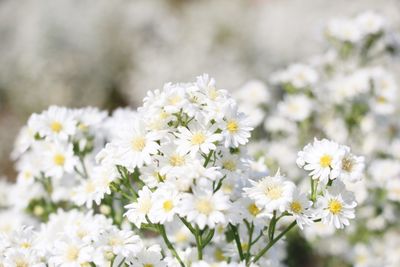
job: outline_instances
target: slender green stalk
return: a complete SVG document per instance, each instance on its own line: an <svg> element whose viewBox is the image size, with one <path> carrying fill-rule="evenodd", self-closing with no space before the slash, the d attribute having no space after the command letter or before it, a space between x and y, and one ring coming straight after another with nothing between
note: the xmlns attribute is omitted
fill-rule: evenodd
<svg viewBox="0 0 400 267"><path fill-rule="evenodd" d="M165 228L163 225L159 224L158 227L159 232L161 235L165 243L172 254L178 261L182 267L185 267L185 265L179 255L175 249L173 245L169 240L166 234Z"/></svg>
<svg viewBox="0 0 400 267"><path fill-rule="evenodd" d="M254 224L252 221L251 226L245 219L246 228L247 226L249 236L247 249L245 257L246 263L248 263L251 257L251 253L250 252L252 244L253 233L254 229Z"/></svg>
<svg viewBox="0 0 400 267"><path fill-rule="evenodd" d="M192 225L183 218L181 217L179 217L180 219L183 223L190 231L195 237L196 233L196 232Z"/></svg>
<svg viewBox="0 0 400 267"><path fill-rule="evenodd" d="M202 242L202 246L203 248L207 246L209 244L213 237L215 232L215 229L210 229L207 235L203 241Z"/></svg>
<svg viewBox="0 0 400 267"><path fill-rule="evenodd" d="M237 230L237 227L231 224L229 224L230 227L234 236L234 238L238 251L240 259L240 260L244 260L244 256L242 246L240 239L240 237Z"/></svg>
<svg viewBox="0 0 400 267"><path fill-rule="evenodd" d="M293 221L290 225L275 238L268 243L267 246L262 249L255 257L252 262L257 262L272 246L277 242L288 232L295 226L296 226L296 221Z"/></svg>
<svg viewBox="0 0 400 267"><path fill-rule="evenodd" d="M198 259L201 260L203 259L203 255L202 251L203 247L202 242L202 236L199 228L197 227L199 226L196 226L195 231L196 234L195 235L196 244L197 248L198 255Z"/></svg>
<svg viewBox="0 0 400 267"><path fill-rule="evenodd" d="M317 197L317 191L318 185L318 181L313 179L314 178L310 178L311 180L311 201L315 202Z"/></svg>
<svg viewBox="0 0 400 267"><path fill-rule="evenodd" d="M204 163L203 166L203 167L207 167L208 164L214 152L214 150L211 150L206 158Z"/></svg>

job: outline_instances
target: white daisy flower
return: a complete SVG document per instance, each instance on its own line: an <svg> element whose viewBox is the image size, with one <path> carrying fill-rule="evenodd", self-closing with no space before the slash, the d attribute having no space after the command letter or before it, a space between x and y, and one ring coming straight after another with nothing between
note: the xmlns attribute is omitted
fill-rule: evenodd
<svg viewBox="0 0 400 267"><path fill-rule="evenodd" d="M78 267L91 261L91 256L93 251L92 247L88 246L80 240L72 238L64 234L63 238L58 238L54 243L54 247L52 250L51 255L49 259L49 264L62 267Z"/></svg>
<svg viewBox="0 0 400 267"><path fill-rule="evenodd" d="M150 164L152 160L151 156L157 153L160 146L157 142L159 139L159 134L152 132L147 132L145 122L138 118L136 120L132 121L130 125L128 125L126 129L120 131L118 138L113 142L116 148L116 158L117 164L121 165L125 167L130 171L133 172L136 167L141 167L145 164Z"/></svg>
<svg viewBox="0 0 400 267"><path fill-rule="evenodd" d="M193 194L187 193L182 195L182 200L179 207L178 212L180 216L184 216L189 222L196 223L200 229L204 229L206 225L211 228L215 228L216 224L222 224L226 223L226 220L224 212L228 210L230 206L229 197L220 191L214 193L210 190L205 190L202 188L193 188Z"/></svg>
<svg viewBox="0 0 400 267"><path fill-rule="evenodd" d="M341 169L340 178L343 180L347 180L351 182L355 182L359 181L363 178L363 174L365 165L364 160L365 162L364 157L362 157L356 156L351 153L350 152L350 148L346 146L342 146L342 147L345 151L345 153L341 161Z"/></svg>
<svg viewBox="0 0 400 267"><path fill-rule="evenodd" d="M316 216L317 217L321 218L323 223L335 226L336 229L341 229L349 225L349 219L355 218L355 208L357 205L353 193L347 191L344 184L340 180L335 180L330 188L324 191L323 195L318 196L316 206L317 207Z"/></svg>
<svg viewBox="0 0 400 267"><path fill-rule="evenodd" d="M134 256L138 253L143 249L143 243L141 239L131 231L125 230L120 230L115 227L111 227L105 231L100 234L100 238L95 244L101 246L104 250L112 252L115 255L119 255L125 257L125 258L129 256Z"/></svg>
<svg viewBox="0 0 400 267"><path fill-rule="evenodd" d="M293 192L295 188L294 182L287 181L285 177L280 174L279 169L275 176L269 176L265 177L259 181L254 181L250 180L252 187L243 188L247 196L255 201L258 207L265 209L266 215L271 216L273 211L285 211L287 206L292 200Z"/></svg>
<svg viewBox="0 0 400 267"><path fill-rule="evenodd" d="M54 143L42 142L37 144L38 151L42 151L43 159L43 171L47 177L61 178L65 173L73 173L75 167L77 163L77 159L74 155L73 148L72 144L63 144L58 142Z"/></svg>
<svg viewBox="0 0 400 267"><path fill-rule="evenodd" d="M167 220L167 222L171 222L173 220L174 216L177 212L180 200L181 200L181 195L172 184L164 184L156 190L153 194L153 205L149 214L150 220L154 223L159 223L164 224Z"/></svg>
<svg viewBox="0 0 400 267"><path fill-rule="evenodd" d="M217 127L214 125L203 125L199 123L192 123L189 128L183 127L178 127L177 138L175 142L178 147L177 148L178 153L185 153L189 152L193 158L199 150L207 155L211 150L215 150L217 146L213 143L221 140L221 135L216 133Z"/></svg>
<svg viewBox="0 0 400 267"><path fill-rule="evenodd" d="M128 266L141 266L148 267L146 266L157 267L166 267L166 265L162 260L161 248L157 245L150 246L152 247L142 249L135 257L131 257L127 260L131 265Z"/></svg>
<svg viewBox="0 0 400 267"><path fill-rule="evenodd" d="M76 130L77 123L71 111L63 107L51 106L45 111L40 114L33 114L30 118L28 122L28 127L34 130L42 137L50 138L54 140L67 140L69 136L73 135Z"/></svg>
<svg viewBox="0 0 400 267"><path fill-rule="evenodd" d="M295 95L286 95L283 101L278 104L278 110L281 115L293 121L303 121L309 117L313 109L313 104L310 98L302 94L297 94Z"/></svg>
<svg viewBox="0 0 400 267"><path fill-rule="evenodd" d="M238 112L238 108L237 105L232 103L232 104L226 106L224 112L225 116L225 120L221 122L222 134L224 142L225 147L238 147L239 145L243 145L247 143L250 136L250 132L253 128L249 126L246 115L244 113Z"/></svg>
<svg viewBox="0 0 400 267"><path fill-rule="evenodd" d="M306 225L310 225L314 222L312 220L313 214L311 208L311 207L313 203L309 199L306 194L300 194L298 190L297 189L293 191L293 195L292 199L289 204L287 210L289 212L293 215L296 220L298 226L303 230L305 224Z"/></svg>
<svg viewBox="0 0 400 267"><path fill-rule="evenodd" d="M136 202L130 204L125 206L125 207L128 211L124 214L128 219L128 220L134 224L135 224L139 229L142 223L147 223L146 216L148 216L151 209L153 205L152 193L150 189L146 186L144 186L138 193L138 197Z"/></svg>
<svg viewBox="0 0 400 267"><path fill-rule="evenodd" d="M341 164L345 151L342 146L332 141L325 139L319 140L315 139L313 143L305 146L302 151L298 152L298 157L296 161L297 165L305 170L310 172L309 174L313 179L318 180L325 184L327 183L329 179L333 180L339 176L341 172Z"/></svg>

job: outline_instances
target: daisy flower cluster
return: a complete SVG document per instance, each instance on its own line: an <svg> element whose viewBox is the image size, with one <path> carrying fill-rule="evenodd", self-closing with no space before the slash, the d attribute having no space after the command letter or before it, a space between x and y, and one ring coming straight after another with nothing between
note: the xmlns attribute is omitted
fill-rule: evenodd
<svg viewBox="0 0 400 267"><path fill-rule="evenodd" d="M345 262L359 266L399 266L400 260L391 249L383 249L390 235L398 237L398 226L395 219L400 215L399 202L400 175L399 152L399 123L396 118L400 112L398 82L396 77L398 44L394 41L396 34L384 17L370 10L350 18L336 19L328 23L326 32L330 46L327 52L322 55L314 56L302 63L296 62L272 74L268 82L258 86L252 86L252 90L267 90L268 97L253 104L253 100L244 98L248 83L235 94L240 104L245 104L250 115L254 114L257 120L254 124L253 141L248 145L250 154L264 161L270 169L279 167L281 171L286 173L302 188L307 188L309 184L304 184L304 174L295 165L305 170L311 179L311 198L316 200L313 207L321 209L318 221L303 231L303 237L313 246L315 250L330 261L335 262L340 259L339 266ZM348 224L348 219L356 218L355 222L339 233L333 230ZM355 200L360 204L354 211ZM355 257L359 253L363 255L359 258ZM314 142L306 144L315 137ZM347 189L355 194L348 194ZM265 111L260 116L260 110Z"/></svg>
<svg viewBox="0 0 400 267"><path fill-rule="evenodd" d="M213 79L205 74L192 83L165 84L162 89L149 92L138 110L118 109L110 116L96 109L70 109L54 106L39 114L33 114L18 138L13 156L17 159L18 176L17 183L11 187L31 188L31 193L21 196L23 204L18 210L20 214L31 215L32 223L22 221L7 231L2 231L0 263L6 266L162 266L181 267L225 266L234 267L283 266L286 258L286 245L283 239L295 225L304 230L319 222L340 229L349 225L349 220L354 218L356 202L352 192L343 184L360 180L364 165L363 158L352 154L349 147L324 139L315 141L299 152L297 163L309 173L307 187L297 186L295 181L278 171L271 173L265 163L265 156L256 160L249 154L246 146L250 139L254 121L249 120L226 90L219 89ZM11 208L12 198L4 191L4 208Z"/></svg>
<svg viewBox="0 0 400 267"><path fill-rule="evenodd" d="M77 198L79 187L94 173L95 155L103 146L107 136L107 132L104 126L108 113L94 108L70 109L62 107L52 106L39 114L33 114L29 119L27 125L23 127L17 139L12 156L16 161L16 168L18 172L17 181L17 187L21 191L36 191L36 194L31 194L32 198L25 197L26 203L21 204L21 208L27 208L36 216L43 219L56 210L58 205L69 205L71 198ZM85 190L91 190L87 186Z"/></svg>
<svg viewBox="0 0 400 267"><path fill-rule="evenodd" d="M59 211L51 215L49 221L38 230L33 229L33 227L22 227L8 234L4 234L1 238L0 255L0 261L3 266L33 266L37 267L54 266L120 266L124 264L131 266L161 266L161 249L158 245L146 246L138 235L136 235L130 230L122 230L112 224L112 220L102 215L95 215L91 212L82 212L75 210L67 212L59 210Z"/></svg>

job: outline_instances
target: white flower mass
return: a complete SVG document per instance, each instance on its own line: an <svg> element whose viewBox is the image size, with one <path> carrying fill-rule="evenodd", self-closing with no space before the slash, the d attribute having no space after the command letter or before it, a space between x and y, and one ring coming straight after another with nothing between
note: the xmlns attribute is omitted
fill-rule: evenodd
<svg viewBox="0 0 400 267"><path fill-rule="evenodd" d="M329 22L325 33L332 47L328 53L304 63L293 63L283 70L273 73L268 85L254 79L234 93L238 101L226 90L219 88L215 80L206 74L197 77L195 81L183 83L167 83L160 89L149 91L138 109L118 109L110 114L97 108L71 108L52 106L38 114L32 114L17 138L12 156L16 160L17 179L15 184L2 183L0 189L0 267L88 267L92 266L195 267L244 267L287 266L287 245L294 236L318 246L318 250L334 255L355 266L398 266L400 259L394 251L399 245L399 234L395 231L382 234L382 229L396 224L399 215L398 204L400 200L399 121L392 114L398 114L398 90L395 77L386 68L367 63L369 59L385 53L387 22L375 12L367 12L352 18L340 18ZM357 233L370 230L372 243L357 238ZM335 238L342 240L345 245L332 248ZM387 251L380 249L386 241L393 246Z"/></svg>

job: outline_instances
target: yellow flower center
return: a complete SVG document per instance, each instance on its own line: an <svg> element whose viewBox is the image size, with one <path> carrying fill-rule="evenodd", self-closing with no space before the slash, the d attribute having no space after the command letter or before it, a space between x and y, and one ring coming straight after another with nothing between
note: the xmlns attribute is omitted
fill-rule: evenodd
<svg viewBox="0 0 400 267"><path fill-rule="evenodd" d="M152 205L151 201L145 200L146 201L141 201L139 204L139 211L146 214L150 211Z"/></svg>
<svg viewBox="0 0 400 267"><path fill-rule="evenodd" d="M217 248L216 249L214 254L214 258L218 261L225 261L226 259L222 250L223 249Z"/></svg>
<svg viewBox="0 0 400 267"><path fill-rule="evenodd" d="M18 267L29 267L29 265L26 261L21 259L17 259L15 262L15 266Z"/></svg>
<svg viewBox="0 0 400 267"><path fill-rule="evenodd" d="M377 102L381 104L383 104L387 102L387 99L386 98L382 96L378 96L376 99Z"/></svg>
<svg viewBox="0 0 400 267"><path fill-rule="evenodd" d="M226 169L230 171L234 171L236 170L236 166L235 162L231 160L226 160L228 161L224 161L223 164L223 168Z"/></svg>
<svg viewBox="0 0 400 267"><path fill-rule="evenodd" d="M108 244L111 246L115 246L124 244L123 243L122 240L118 238L111 238L108 240Z"/></svg>
<svg viewBox="0 0 400 267"><path fill-rule="evenodd" d="M86 132L87 132L89 128L86 124L82 123L79 123L78 127L81 131Z"/></svg>
<svg viewBox="0 0 400 267"><path fill-rule="evenodd" d="M296 213L300 213L303 209L303 208L300 202L298 201L294 201L290 204L290 208L292 212Z"/></svg>
<svg viewBox="0 0 400 267"><path fill-rule="evenodd" d="M249 213L254 216L256 216L260 213L260 209L255 205L255 203L251 204L250 204L247 209L248 209Z"/></svg>
<svg viewBox="0 0 400 267"><path fill-rule="evenodd" d="M174 206L172 201L171 200L167 200L165 201L164 201L163 205L163 209L168 212L172 210Z"/></svg>
<svg viewBox="0 0 400 267"><path fill-rule="evenodd" d="M268 187L266 191L266 195L271 199L274 200L278 199L282 197L282 188L278 186L270 186L272 187Z"/></svg>
<svg viewBox="0 0 400 267"><path fill-rule="evenodd" d="M78 259L79 251L76 247L72 246L67 249L66 258L69 261L74 261Z"/></svg>
<svg viewBox="0 0 400 267"><path fill-rule="evenodd" d="M229 122L228 120L227 127L228 131L231 133L236 133L238 131L239 127L238 123L236 121L232 120L230 120Z"/></svg>
<svg viewBox="0 0 400 267"><path fill-rule="evenodd" d="M196 204L196 208L199 212L203 214L208 215L213 211L213 209L212 205L208 199L201 199L203 200L198 200Z"/></svg>
<svg viewBox="0 0 400 267"><path fill-rule="evenodd" d="M65 158L64 155L60 154L56 154L55 156L54 154L53 160L55 165L59 166L63 166L65 162Z"/></svg>
<svg viewBox="0 0 400 267"><path fill-rule="evenodd" d="M242 245L241 246L243 251L247 251L248 247L248 243L244 242L240 244Z"/></svg>
<svg viewBox="0 0 400 267"><path fill-rule="evenodd" d="M32 245L28 242L22 242L20 245L21 248L26 249L30 248L31 246Z"/></svg>
<svg viewBox="0 0 400 267"><path fill-rule="evenodd" d="M191 141L192 144L194 145L198 145L203 144L206 139L206 137L203 133L199 132L198 132L194 134L193 135Z"/></svg>
<svg viewBox="0 0 400 267"><path fill-rule="evenodd" d="M353 161L349 158L344 158L342 161L342 169L347 172L351 172L353 168Z"/></svg>
<svg viewBox="0 0 400 267"><path fill-rule="evenodd" d="M57 121L53 121L50 125L51 130L56 133L59 133L63 128L63 127L61 123Z"/></svg>
<svg viewBox="0 0 400 267"><path fill-rule="evenodd" d="M172 166L177 167L175 166L180 166L184 165L185 161L184 157L183 157L179 155L172 155L169 160L169 162Z"/></svg>
<svg viewBox="0 0 400 267"><path fill-rule="evenodd" d="M342 208L343 208L342 203L337 200L333 199L329 201L328 205L329 211L335 215L341 212Z"/></svg>
<svg viewBox="0 0 400 267"><path fill-rule="evenodd" d="M179 103L182 99L179 95L177 95L169 97L168 101L170 105L175 105Z"/></svg>
<svg viewBox="0 0 400 267"><path fill-rule="evenodd" d="M175 236L175 242L182 243L188 240L188 236L185 233L181 231L179 231Z"/></svg>
<svg viewBox="0 0 400 267"><path fill-rule="evenodd" d="M215 100L218 96L218 91L214 88L210 88L208 92L210 99Z"/></svg>
<svg viewBox="0 0 400 267"><path fill-rule="evenodd" d="M89 181L85 186L85 192L87 193L91 193L95 192L96 188L94 183Z"/></svg>
<svg viewBox="0 0 400 267"><path fill-rule="evenodd" d="M134 138L132 141L132 147L134 151L139 151L139 152L143 150L145 146L146 141L144 137L139 136L139 137Z"/></svg>
<svg viewBox="0 0 400 267"><path fill-rule="evenodd" d="M332 162L332 157L329 155L326 154L324 155L320 158L320 165L325 168L330 166Z"/></svg>
<svg viewBox="0 0 400 267"><path fill-rule="evenodd" d="M147 264L143 264L143 267L154 267L154 265L149 263L145 263Z"/></svg>

